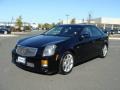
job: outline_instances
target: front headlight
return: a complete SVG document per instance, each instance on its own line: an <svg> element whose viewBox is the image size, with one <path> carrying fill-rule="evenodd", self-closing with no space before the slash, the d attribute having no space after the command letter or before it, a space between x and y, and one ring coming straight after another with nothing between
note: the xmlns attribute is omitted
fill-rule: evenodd
<svg viewBox="0 0 120 90"><path fill-rule="evenodd" d="M43 56L50 56L54 55L56 47L58 46L54 45L49 45L47 46L46 46L43 52Z"/></svg>

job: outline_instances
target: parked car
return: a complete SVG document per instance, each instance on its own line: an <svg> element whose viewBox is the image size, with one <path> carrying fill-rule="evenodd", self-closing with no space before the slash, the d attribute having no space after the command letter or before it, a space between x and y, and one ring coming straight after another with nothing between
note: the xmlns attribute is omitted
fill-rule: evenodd
<svg viewBox="0 0 120 90"><path fill-rule="evenodd" d="M50 30L40 35L35 36L22 39L18 41L15 47L12 52L12 60L17 66L27 70L38 72L43 72L49 74L57 71L58 72L64 75L65 75L71 72L74 66L81 62L88 60L94 57L99 56L103 58L106 57L108 50L108 37L105 33L95 26L91 25L60 25L56 26Z"/></svg>
<svg viewBox="0 0 120 90"><path fill-rule="evenodd" d="M108 37L111 33L111 30L105 30L107 29L103 30L105 34L107 34Z"/></svg>
<svg viewBox="0 0 120 90"><path fill-rule="evenodd" d="M109 35L118 34L118 30L116 29L110 30L112 29L106 29L102 31L104 31L104 33L106 33L109 37Z"/></svg>
<svg viewBox="0 0 120 90"><path fill-rule="evenodd" d="M9 26L0 26L0 33L3 34L11 34L11 27Z"/></svg>
<svg viewBox="0 0 120 90"><path fill-rule="evenodd" d="M120 30L118 30L118 34L120 34Z"/></svg>

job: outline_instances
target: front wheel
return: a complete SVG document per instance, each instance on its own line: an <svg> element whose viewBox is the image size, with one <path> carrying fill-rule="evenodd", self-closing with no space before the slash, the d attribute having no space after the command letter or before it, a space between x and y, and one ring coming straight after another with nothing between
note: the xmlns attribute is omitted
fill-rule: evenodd
<svg viewBox="0 0 120 90"><path fill-rule="evenodd" d="M108 46L105 44L102 48L100 54L101 59L102 58L106 57L106 56L108 52Z"/></svg>
<svg viewBox="0 0 120 90"><path fill-rule="evenodd" d="M70 52L65 52L61 59L59 68L59 72L64 75L65 75L71 72L73 68L74 64L74 58L72 53Z"/></svg>

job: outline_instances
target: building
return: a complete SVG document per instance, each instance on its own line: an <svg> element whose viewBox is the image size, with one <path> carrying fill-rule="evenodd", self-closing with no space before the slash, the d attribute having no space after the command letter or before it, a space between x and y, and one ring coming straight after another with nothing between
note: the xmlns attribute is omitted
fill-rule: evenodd
<svg viewBox="0 0 120 90"><path fill-rule="evenodd" d="M102 17L98 18L92 19L90 21L90 24L93 24L101 28L106 29L110 29L112 30L115 29L113 30L118 29L120 30L120 18L109 18ZM79 24L83 23L88 24L88 20L76 20L75 24ZM69 19L67 23L67 20L63 20L63 24L70 24L71 22L71 18L70 21Z"/></svg>
<svg viewBox="0 0 120 90"><path fill-rule="evenodd" d="M90 23L95 24L99 27L103 28L104 29L112 29L110 30L116 29L120 29L120 18L105 18L101 17L101 18L92 19L91 21L93 21Z"/></svg>
<svg viewBox="0 0 120 90"><path fill-rule="evenodd" d="M60 21L64 24L71 24L71 20L73 19L68 19L70 20L66 20ZM82 20L80 20L76 19L75 22L75 24L83 23Z"/></svg>

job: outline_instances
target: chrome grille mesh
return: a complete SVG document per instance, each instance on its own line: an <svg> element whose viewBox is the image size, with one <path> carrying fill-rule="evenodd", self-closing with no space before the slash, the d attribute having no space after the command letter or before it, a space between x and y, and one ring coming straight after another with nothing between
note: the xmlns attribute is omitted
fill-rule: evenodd
<svg viewBox="0 0 120 90"><path fill-rule="evenodd" d="M31 57L35 56L37 52L37 48L29 47L21 46L17 46L16 51L16 53L22 56L26 56Z"/></svg>

